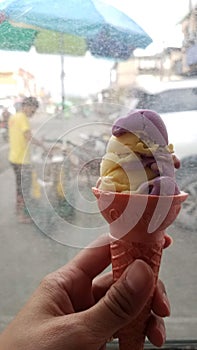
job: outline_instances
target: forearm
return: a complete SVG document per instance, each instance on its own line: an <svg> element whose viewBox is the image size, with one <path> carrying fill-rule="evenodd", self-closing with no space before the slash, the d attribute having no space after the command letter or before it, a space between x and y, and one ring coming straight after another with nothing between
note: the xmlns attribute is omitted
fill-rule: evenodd
<svg viewBox="0 0 197 350"><path fill-rule="evenodd" d="M41 140L39 140L32 136L31 141L33 144L44 149L45 151L46 148L44 144Z"/></svg>
<svg viewBox="0 0 197 350"><path fill-rule="evenodd" d="M46 146L44 144L41 140L39 140L33 136L30 130L27 130L24 134L26 139L28 142L33 144L44 149L45 150L47 150Z"/></svg>

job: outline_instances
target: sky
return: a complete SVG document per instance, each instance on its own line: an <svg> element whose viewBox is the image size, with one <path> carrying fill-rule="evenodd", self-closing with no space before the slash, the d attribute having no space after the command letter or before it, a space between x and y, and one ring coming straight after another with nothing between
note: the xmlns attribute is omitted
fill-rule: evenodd
<svg viewBox="0 0 197 350"><path fill-rule="evenodd" d="M182 36L180 28L177 24L189 11L189 1L194 5L197 0L107 0L103 0L115 6L130 16L152 37L153 43L145 50L135 50L135 55L145 54L149 54L161 51L164 46L180 46ZM109 85L110 71L114 61L93 58L88 52L85 57L81 58L67 57L64 58L65 63L64 67L65 75L65 94L80 94L86 96L90 93L94 93ZM51 91L55 98L61 94L61 85L60 81L61 67L61 61L59 56L37 54L33 48L29 53L13 53L0 52L0 60L1 70L11 69L9 67L15 67L19 64L25 69L27 69L36 76L38 84Z"/></svg>
<svg viewBox="0 0 197 350"><path fill-rule="evenodd" d="M101 59L96 59L88 53L83 57L64 57L64 69L65 75L64 84L65 96L70 95L80 95L84 97L101 90L109 85L110 69L114 62ZM61 74L62 68L60 55L51 55L37 54L33 47L29 53L13 52L10 54L4 51L0 51L0 70L9 71L11 68L17 70L18 66L32 73L36 78L37 86L44 88L46 92L50 92L52 96L55 100L61 100Z"/></svg>
<svg viewBox="0 0 197 350"><path fill-rule="evenodd" d="M142 50L144 56L144 52L149 53L160 51L163 47L168 46L176 46L180 47L181 42L182 38L181 26L176 24L189 12L189 7L190 1L192 6L197 5L197 0L129 0L105 0L106 3L112 4L124 12L134 20L149 34L153 41L153 42L146 50Z"/></svg>

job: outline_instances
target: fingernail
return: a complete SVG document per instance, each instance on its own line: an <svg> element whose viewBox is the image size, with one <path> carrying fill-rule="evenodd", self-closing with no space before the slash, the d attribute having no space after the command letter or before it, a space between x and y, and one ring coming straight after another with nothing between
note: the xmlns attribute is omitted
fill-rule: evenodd
<svg viewBox="0 0 197 350"><path fill-rule="evenodd" d="M149 289L153 287L153 273L151 269L144 261L140 260L135 260L130 266L128 269L126 277L126 281L130 289L137 293L144 291L144 288Z"/></svg>

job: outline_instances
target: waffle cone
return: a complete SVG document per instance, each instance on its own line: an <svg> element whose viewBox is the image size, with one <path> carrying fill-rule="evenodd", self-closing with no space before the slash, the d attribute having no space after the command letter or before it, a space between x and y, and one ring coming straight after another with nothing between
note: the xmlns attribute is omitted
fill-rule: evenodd
<svg viewBox="0 0 197 350"><path fill-rule="evenodd" d="M165 230L176 218L181 208L181 203L187 198L187 194L183 193L172 196L156 196L136 194L106 192L102 191L97 188L93 188L93 192L97 199L99 208L102 214L109 224L110 228L111 246L111 256L114 281L118 279L130 263L137 259L142 259L153 269L155 286L157 282L163 249L165 242ZM118 332L119 344L119 350L140 350L144 349L144 345L147 322L151 312L152 295L145 307L137 317L137 318Z"/></svg>

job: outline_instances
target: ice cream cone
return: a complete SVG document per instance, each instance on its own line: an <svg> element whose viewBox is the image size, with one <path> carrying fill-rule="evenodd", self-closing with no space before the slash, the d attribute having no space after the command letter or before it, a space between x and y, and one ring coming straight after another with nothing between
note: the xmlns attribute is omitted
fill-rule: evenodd
<svg viewBox="0 0 197 350"><path fill-rule="evenodd" d="M162 253L165 242L165 230L176 218L181 208L181 203L187 198L187 194L183 192L177 195L171 196L159 196L123 193L111 192L103 191L98 188L93 188L93 192L96 197L100 211L103 216L109 224L110 228L111 246L111 254L114 282L118 279L126 268L131 263L136 259L141 259L147 262L151 267L154 273L155 281L156 286L158 277ZM128 325L120 330L118 335L119 341L119 350L142 350L144 347L145 335L147 323L151 310L152 296L146 306L140 313L137 318Z"/></svg>

